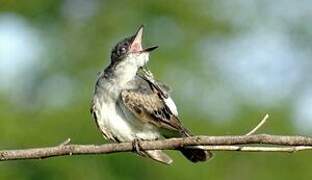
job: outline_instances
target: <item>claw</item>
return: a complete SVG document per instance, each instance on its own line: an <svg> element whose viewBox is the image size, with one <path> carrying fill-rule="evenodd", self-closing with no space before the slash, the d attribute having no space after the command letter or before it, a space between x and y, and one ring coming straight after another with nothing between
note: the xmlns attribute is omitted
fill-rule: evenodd
<svg viewBox="0 0 312 180"><path fill-rule="evenodd" d="M145 153L141 150L142 148L140 144L140 142L141 140L137 138L136 138L132 141L133 151L134 151L138 154L144 156L145 156Z"/></svg>

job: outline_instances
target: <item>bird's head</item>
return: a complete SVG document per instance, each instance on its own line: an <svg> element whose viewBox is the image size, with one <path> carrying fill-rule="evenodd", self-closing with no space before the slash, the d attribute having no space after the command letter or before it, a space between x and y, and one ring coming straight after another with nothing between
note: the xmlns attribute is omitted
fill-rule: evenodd
<svg viewBox="0 0 312 180"><path fill-rule="evenodd" d="M111 63L116 65L122 62L128 61L126 62L132 64L137 65L138 68L144 66L147 62L149 58L149 53L158 47L159 46L155 46L148 48L143 49L142 45L143 31L144 27L140 26L136 33L133 35L129 37L124 39L118 43L117 44L112 50L111 55Z"/></svg>

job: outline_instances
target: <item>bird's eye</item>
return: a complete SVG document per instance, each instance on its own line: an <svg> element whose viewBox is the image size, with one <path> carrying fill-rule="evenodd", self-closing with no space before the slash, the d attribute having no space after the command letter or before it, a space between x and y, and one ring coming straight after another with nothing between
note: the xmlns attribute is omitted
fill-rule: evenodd
<svg viewBox="0 0 312 180"><path fill-rule="evenodd" d="M122 54L126 53L126 49L127 48L123 47L120 49Z"/></svg>

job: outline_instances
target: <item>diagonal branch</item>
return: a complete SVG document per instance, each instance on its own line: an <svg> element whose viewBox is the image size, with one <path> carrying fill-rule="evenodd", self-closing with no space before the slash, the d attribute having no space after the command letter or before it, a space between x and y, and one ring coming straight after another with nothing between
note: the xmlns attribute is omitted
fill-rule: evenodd
<svg viewBox="0 0 312 180"><path fill-rule="evenodd" d="M256 134L258 135L228 136L196 136L184 138L175 138L153 141L140 141L140 147L144 150L174 150L180 147L186 146L205 145L204 149L215 151L234 151L257 152L293 152L305 150L312 150L312 137L302 136L286 136L262 134ZM125 143L118 143L99 145L87 145L69 144L69 139L63 143L57 146L49 147L14 150L4 150L0 151L0 161L10 160L33 159L40 159L57 156L76 155L99 154L107 154L121 152L129 152L133 151L133 146L131 142ZM273 147L267 145L274 145Z"/></svg>
<svg viewBox="0 0 312 180"><path fill-rule="evenodd" d="M262 127L269 117L269 116L267 113L264 117L256 127L246 134L247 136L250 135L254 134L256 131Z"/></svg>

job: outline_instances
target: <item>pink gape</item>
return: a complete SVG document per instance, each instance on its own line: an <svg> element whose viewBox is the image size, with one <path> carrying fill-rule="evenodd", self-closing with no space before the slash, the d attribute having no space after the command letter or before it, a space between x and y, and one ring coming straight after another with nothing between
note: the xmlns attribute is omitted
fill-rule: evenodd
<svg viewBox="0 0 312 180"><path fill-rule="evenodd" d="M143 28L140 28L137 33L136 32L135 38L132 43L130 47L130 51L133 52L139 52L143 50L142 45L143 32Z"/></svg>

